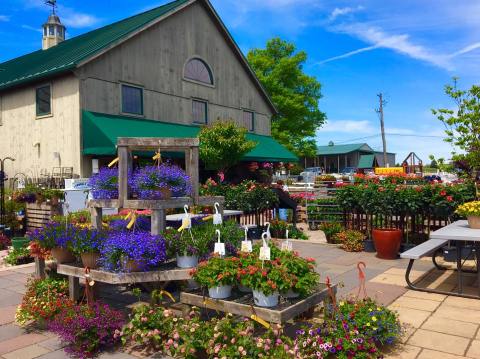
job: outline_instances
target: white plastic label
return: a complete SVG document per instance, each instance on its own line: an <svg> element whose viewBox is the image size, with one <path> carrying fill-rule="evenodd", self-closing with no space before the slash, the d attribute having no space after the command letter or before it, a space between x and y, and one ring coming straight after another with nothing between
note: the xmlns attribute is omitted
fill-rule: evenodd
<svg viewBox="0 0 480 359"><path fill-rule="evenodd" d="M245 240L241 242L241 251L244 252L248 252L248 253L252 252L252 241L250 240Z"/></svg>
<svg viewBox="0 0 480 359"><path fill-rule="evenodd" d="M182 220L182 227L185 229L191 229L191 221L190 217L183 217Z"/></svg>
<svg viewBox="0 0 480 359"><path fill-rule="evenodd" d="M225 243L222 243L216 242L214 248L214 253L219 255L221 256L225 256L226 251L225 250Z"/></svg>
<svg viewBox="0 0 480 359"><path fill-rule="evenodd" d="M263 247L260 247L259 259L262 260L270 260L271 256L271 251L270 247L266 246L261 246Z"/></svg>
<svg viewBox="0 0 480 359"><path fill-rule="evenodd" d="M217 213L213 215L213 224L216 225L220 225L224 222L223 221L221 214Z"/></svg>
<svg viewBox="0 0 480 359"><path fill-rule="evenodd" d="M283 241L281 245L281 250L290 251L292 251L292 244L291 242L287 240L288 241Z"/></svg>

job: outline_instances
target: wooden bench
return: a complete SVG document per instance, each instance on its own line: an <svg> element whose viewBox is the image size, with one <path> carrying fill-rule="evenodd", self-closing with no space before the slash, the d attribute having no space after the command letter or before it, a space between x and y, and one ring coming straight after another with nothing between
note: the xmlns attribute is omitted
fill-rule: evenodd
<svg viewBox="0 0 480 359"><path fill-rule="evenodd" d="M440 249L448 243L448 240L444 239L431 239L405 252L401 253L401 258L405 259L409 259L409 262L405 276L408 287L414 290L426 292L445 294L444 292L432 289L426 288L422 288L415 285L410 279L410 274L415 260L418 260L426 256L432 256L432 260L435 266L439 269L447 269L438 265L435 258L438 251Z"/></svg>

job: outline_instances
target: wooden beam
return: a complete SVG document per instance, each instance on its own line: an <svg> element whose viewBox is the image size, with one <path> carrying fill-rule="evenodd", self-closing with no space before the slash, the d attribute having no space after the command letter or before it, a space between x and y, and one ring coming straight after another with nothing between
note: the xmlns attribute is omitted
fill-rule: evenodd
<svg viewBox="0 0 480 359"><path fill-rule="evenodd" d="M119 207L123 207L124 201L131 197L129 196L128 175L132 169L132 156L130 151L128 147L118 145L118 155L119 159L118 166L118 184L119 196L118 203Z"/></svg>
<svg viewBox="0 0 480 359"><path fill-rule="evenodd" d="M151 234L154 235L159 235L165 230L166 226L166 217L165 210L163 209L156 209L152 211L151 220Z"/></svg>
<svg viewBox="0 0 480 359"><path fill-rule="evenodd" d="M91 221L92 227L95 229L101 230L103 228L102 215L103 215L102 212L103 212L102 207L90 207Z"/></svg>
<svg viewBox="0 0 480 359"><path fill-rule="evenodd" d="M136 138L134 137L120 137L117 141L117 146L124 146L139 149L147 149L149 148L158 149L158 147L169 147L168 150L171 150L171 148L178 149L186 149L190 147L199 147L199 138L169 138L147 137Z"/></svg>

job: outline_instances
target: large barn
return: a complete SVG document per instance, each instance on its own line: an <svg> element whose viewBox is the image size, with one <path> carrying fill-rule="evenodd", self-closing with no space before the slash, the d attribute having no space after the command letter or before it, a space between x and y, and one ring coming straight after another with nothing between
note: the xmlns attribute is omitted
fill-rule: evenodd
<svg viewBox="0 0 480 359"><path fill-rule="evenodd" d="M65 41L65 29L59 16L52 14L43 26L42 49L0 64L0 155L15 157L15 162L6 163L7 174L11 177L18 173L33 177L50 174L55 168L70 168L74 177L88 177L99 162L104 163L115 154L116 139L120 136L139 137L189 137L197 135L200 126L221 120L232 120L249 130L248 136L259 144L246 156L244 160L269 161L291 161L297 158L271 137L271 117L276 111L273 104L223 23L208 0L178 0Z"/></svg>

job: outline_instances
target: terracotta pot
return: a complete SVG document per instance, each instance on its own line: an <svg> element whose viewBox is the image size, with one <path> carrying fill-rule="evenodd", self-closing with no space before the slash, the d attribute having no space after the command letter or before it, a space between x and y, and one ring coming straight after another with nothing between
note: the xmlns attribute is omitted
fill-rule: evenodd
<svg viewBox="0 0 480 359"><path fill-rule="evenodd" d="M141 267L140 266L136 261L132 260L128 260L125 266L125 270L128 272L138 272L142 271Z"/></svg>
<svg viewBox="0 0 480 359"><path fill-rule="evenodd" d="M58 264L66 263L70 263L75 261L75 258L73 254L68 250L61 247L56 247L51 249L51 253L52 257L56 260Z"/></svg>
<svg viewBox="0 0 480 359"><path fill-rule="evenodd" d="M81 255L82 263L84 267L89 267L90 269L94 269L98 268L98 261L101 255L97 252L89 252L87 253L82 253Z"/></svg>
<svg viewBox="0 0 480 359"><path fill-rule="evenodd" d="M469 227L473 229L480 229L480 216L469 216L467 217L468 221Z"/></svg>
<svg viewBox="0 0 480 359"><path fill-rule="evenodd" d="M162 187L158 189L161 194L161 199L166 200L171 198L172 196L172 192L170 188L166 187Z"/></svg>
<svg viewBox="0 0 480 359"><path fill-rule="evenodd" d="M375 246L377 253L377 257L383 259L397 259L402 237L402 231L398 229L373 229L372 234Z"/></svg>

